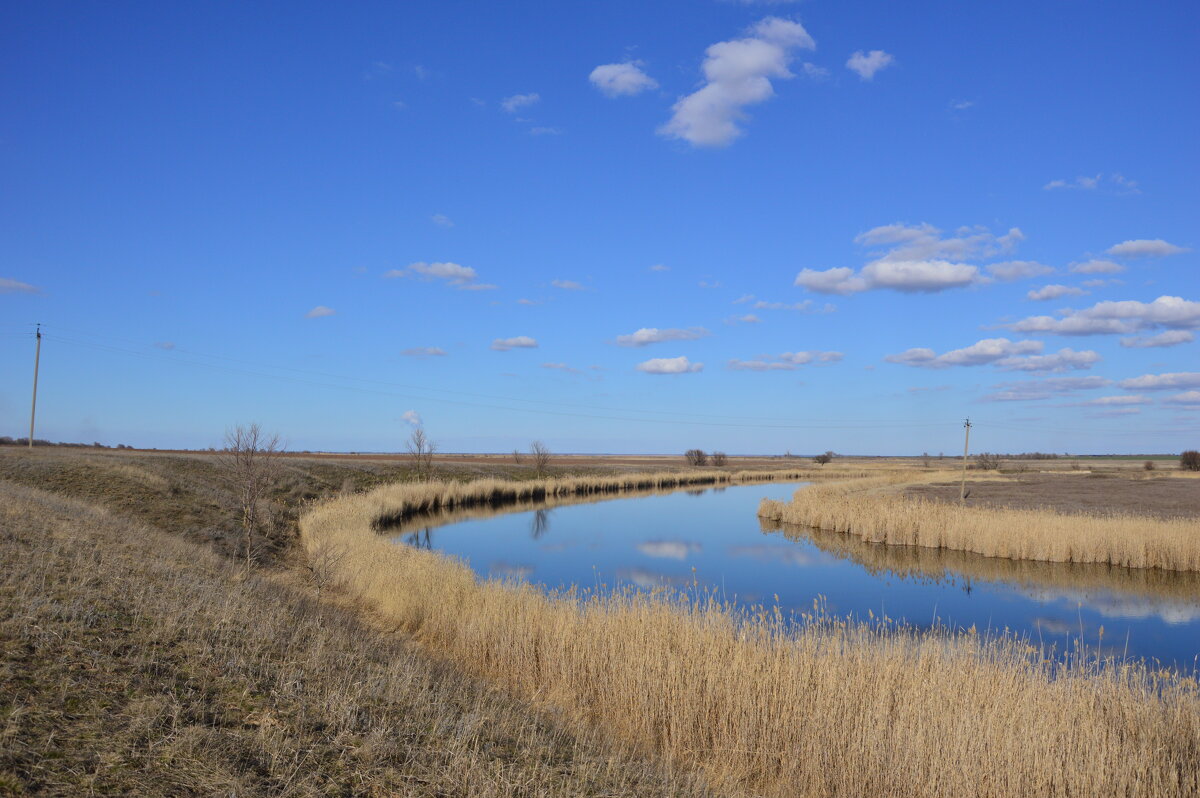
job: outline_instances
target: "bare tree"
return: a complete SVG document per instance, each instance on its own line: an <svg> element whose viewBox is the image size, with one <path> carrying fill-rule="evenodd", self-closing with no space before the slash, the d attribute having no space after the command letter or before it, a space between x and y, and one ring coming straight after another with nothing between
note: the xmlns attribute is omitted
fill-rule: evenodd
<svg viewBox="0 0 1200 798"><path fill-rule="evenodd" d="M1200 471L1200 451L1192 450L1186 450L1181 453L1180 458L1180 468L1184 470Z"/></svg>
<svg viewBox="0 0 1200 798"><path fill-rule="evenodd" d="M422 427L417 427L413 429L407 444L407 451L411 462L419 480L427 479L432 473L433 467L433 457L436 451L436 444L431 441Z"/></svg>
<svg viewBox="0 0 1200 798"><path fill-rule="evenodd" d="M514 463L518 465L522 463L522 454L519 449L513 449L512 455Z"/></svg>
<svg viewBox="0 0 1200 798"><path fill-rule="evenodd" d="M542 441L533 441L530 446L530 451L536 475L540 478L546 475L551 456L550 451Z"/></svg>
<svg viewBox="0 0 1200 798"><path fill-rule="evenodd" d="M728 462L726 453L719 451L714 451L711 455L711 464L718 467L724 467Z"/></svg>
<svg viewBox="0 0 1200 798"><path fill-rule="evenodd" d="M690 466L703 466L707 465L708 459L706 453L700 449L690 449L685 452L685 458Z"/></svg>
<svg viewBox="0 0 1200 798"><path fill-rule="evenodd" d="M827 451L814 457L813 461L821 466L829 463L834 459L834 452L828 449Z"/></svg>
<svg viewBox="0 0 1200 798"><path fill-rule="evenodd" d="M254 561L254 536L264 515L264 505L268 504L267 495L279 475L284 448L278 435L265 433L256 422L246 426L238 426L226 432L224 448L219 456L218 462L238 495L244 538L247 575L252 568ZM265 507L265 514L269 520L274 517L269 508Z"/></svg>

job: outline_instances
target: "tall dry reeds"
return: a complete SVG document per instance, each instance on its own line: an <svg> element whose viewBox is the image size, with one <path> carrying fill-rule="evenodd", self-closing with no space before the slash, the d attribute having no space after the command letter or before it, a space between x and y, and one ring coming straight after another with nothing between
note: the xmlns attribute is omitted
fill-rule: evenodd
<svg viewBox="0 0 1200 798"><path fill-rule="evenodd" d="M880 491L881 480L863 480L801 488L790 502L763 500L758 515L767 521L812 527L856 535L870 542L959 550L994 557L1052 562L1099 563L1129 568L1158 568L1177 571L1200 571L1200 524L1194 519L1161 520L1126 514L1090 515L1065 514L1047 510L984 508L930 500Z"/></svg>
<svg viewBox="0 0 1200 798"><path fill-rule="evenodd" d="M302 542L310 552L337 551L337 577L343 587L382 617L463 667L593 728L599 728L685 767L701 769L711 783L736 794L802 795L975 796L1081 795L1184 796L1200 791L1200 693L1191 679L1129 665L1100 668L1080 662L1058 669L1020 641L849 624L826 619L797 627L775 609L746 613L702 596L693 602L660 594L547 594L527 585L478 580L466 566L434 553L391 544L375 532L379 520L430 505L403 488L390 488L321 505L301 519ZM462 487L476 498L519 489L484 490Z"/></svg>

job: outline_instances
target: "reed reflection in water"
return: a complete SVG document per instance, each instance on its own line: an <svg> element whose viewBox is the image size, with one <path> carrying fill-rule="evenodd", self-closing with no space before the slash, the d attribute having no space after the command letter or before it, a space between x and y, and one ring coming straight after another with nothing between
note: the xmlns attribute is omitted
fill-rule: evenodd
<svg viewBox="0 0 1200 798"><path fill-rule="evenodd" d="M785 609L808 610L819 596L831 612L863 618L885 616L923 626L939 624L997 630L1006 628L1066 651L1077 637L1118 656L1126 652L1191 668L1200 652L1200 574L988 558L963 552L865 543L860 538L832 532L760 524L755 510L762 496L785 499L795 490L795 484L732 486L721 491L647 491L637 497L616 499L574 498L553 504L529 503L505 510L474 508L409 524L394 540L437 550L466 561L481 577L520 579L552 589L632 586L644 589L710 590L741 604L778 602Z"/></svg>

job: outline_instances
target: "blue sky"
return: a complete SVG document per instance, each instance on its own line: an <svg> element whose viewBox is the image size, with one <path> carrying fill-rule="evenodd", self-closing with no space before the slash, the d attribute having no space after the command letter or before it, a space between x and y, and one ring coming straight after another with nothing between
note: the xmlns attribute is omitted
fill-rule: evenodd
<svg viewBox="0 0 1200 798"><path fill-rule="evenodd" d="M969 415L974 450L1144 453L1200 446L1200 158L1200 71L1192 38L1200 19L1195 3L729 2L696 0L652 3L9 3L0 36L0 412L7 435L26 434L35 322L44 324L38 437L164 447L218 445L225 427L256 419L300 449L399 450L416 422L446 451L507 451L539 438L558 452L674 452L693 447L734 452L956 453Z"/></svg>

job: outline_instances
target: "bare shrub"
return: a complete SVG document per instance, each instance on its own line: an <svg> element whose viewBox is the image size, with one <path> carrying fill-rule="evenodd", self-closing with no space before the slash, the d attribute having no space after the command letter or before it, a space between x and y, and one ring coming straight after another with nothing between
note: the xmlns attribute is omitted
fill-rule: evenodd
<svg viewBox="0 0 1200 798"><path fill-rule="evenodd" d="M820 465L825 465L831 462L834 458L834 452L828 449L827 451L814 457L813 461Z"/></svg>
<svg viewBox="0 0 1200 798"><path fill-rule="evenodd" d="M265 433L256 422L246 426L237 426L225 433L225 446L218 458L218 463L238 498L245 549L245 566L247 574L254 565L254 537L264 517L274 520L266 495L277 479L280 471L283 446L278 435Z"/></svg>
<svg viewBox="0 0 1200 798"><path fill-rule="evenodd" d="M976 468L983 470L997 470L1000 466L1000 459L999 455L985 452L980 454L976 457Z"/></svg>
<svg viewBox="0 0 1200 798"><path fill-rule="evenodd" d="M512 457L515 464L521 464L523 460L522 454L519 449L514 449L512 453Z"/></svg>
<svg viewBox="0 0 1200 798"><path fill-rule="evenodd" d="M550 449L542 442L534 440L530 446L530 451L536 475L540 478L544 476L547 472L551 457Z"/></svg>
<svg viewBox="0 0 1200 798"><path fill-rule="evenodd" d="M407 443L407 451L417 477L420 480L426 479L431 475L433 468L433 457L436 451L436 444L431 441L422 427L416 427L412 432Z"/></svg>
<svg viewBox="0 0 1200 798"><path fill-rule="evenodd" d="M1200 451L1192 450L1186 450L1181 453L1180 458L1180 466L1182 470L1200 471Z"/></svg>
<svg viewBox="0 0 1200 798"><path fill-rule="evenodd" d="M685 458L688 464L692 466L706 466L708 459L706 453L700 449L690 449L685 452Z"/></svg>
<svg viewBox="0 0 1200 798"><path fill-rule="evenodd" d="M728 461L726 453L719 451L714 451L711 455L711 462L713 466L722 467L726 465Z"/></svg>
<svg viewBox="0 0 1200 798"><path fill-rule="evenodd" d="M1146 471L1151 471L1155 470L1155 463L1150 460L1146 460L1143 464L1143 469Z"/></svg>

